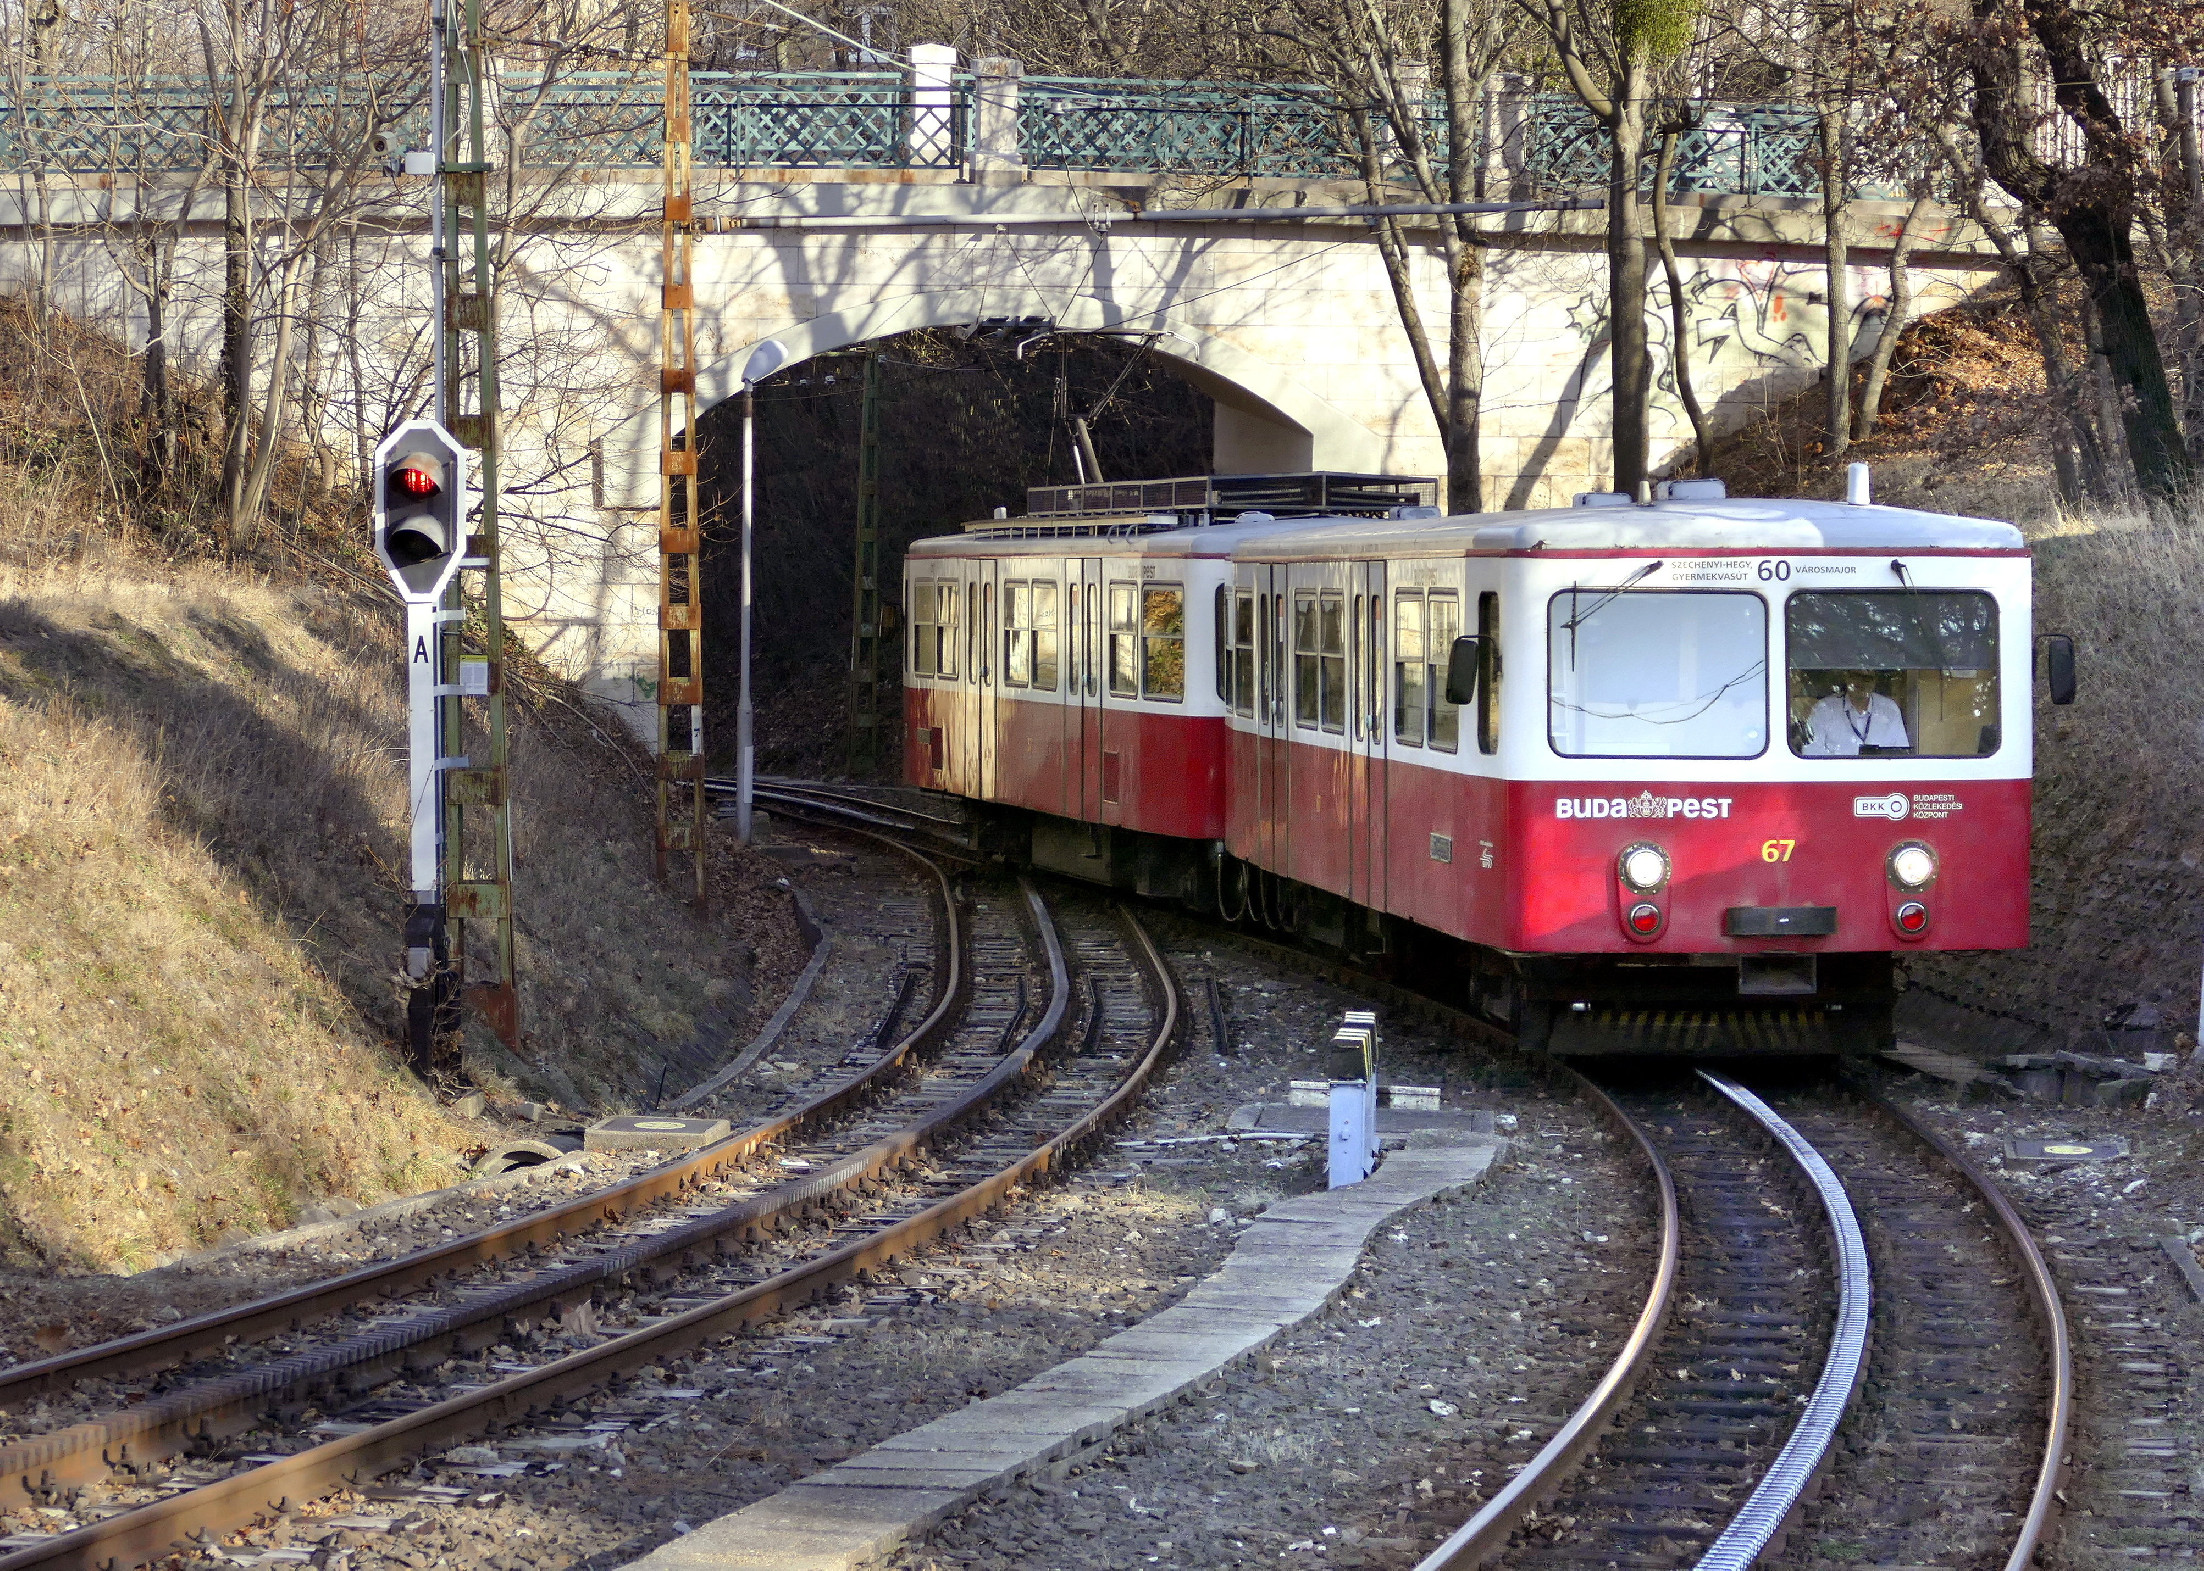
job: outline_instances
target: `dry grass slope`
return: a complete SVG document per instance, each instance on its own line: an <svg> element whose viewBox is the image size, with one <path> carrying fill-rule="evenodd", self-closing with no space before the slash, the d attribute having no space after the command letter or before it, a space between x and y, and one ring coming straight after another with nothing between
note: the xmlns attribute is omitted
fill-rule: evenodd
<svg viewBox="0 0 2204 1571"><path fill-rule="evenodd" d="M81 376L95 408L128 404L127 371L79 338L69 373L44 400L20 380L0 402L0 1263L44 1269L134 1270L237 1230L285 1225L307 1201L339 1193L363 1201L452 1181L455 1155L480 1139L400 1065L404 726L396 606L368 573L356 518L291 490L265 560L225 564L105 470L73 407ZM466 1062L480 1082L591 1111L631 1108L702 1075L772 1006L803 954L773 863L719 846L713 915L700 919L650 879L649 793L639 752L571 689L520 662L513 762L524 1057L470 1028ZM0 315L0 362L24 354L21 317Z"/></svg>
<svg viewBox="0 0 2204 1571"><path fill-rule="evenodd" d="M2032 947L2029 951L1925 961L1912 968L1918 981L1956 1002L2013 1018L2015 1047L2030 1041L2100 1050L2107 1016L2145 1002L2157 1008L2171 1028L2192 1029L2196 1018L2200 957L2204 957L2204 831L2196 812L2193 783L2204 768L2204 715L2196 701L2196 672L2204 661L2197 611L2204 603L2204 512L2174 520L2112 517L2066 521L2034 536L2037 628L2076 637L2081 689L2074 707L2051 709L2038 694Z"/></svg>

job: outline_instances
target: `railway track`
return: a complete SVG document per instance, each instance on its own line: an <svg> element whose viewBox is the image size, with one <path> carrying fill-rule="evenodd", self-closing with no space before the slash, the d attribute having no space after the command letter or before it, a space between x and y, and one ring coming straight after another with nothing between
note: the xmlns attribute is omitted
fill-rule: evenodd
<svg viewBox="0 0 2204 1571"><path fill-rule="evenodd" d="M262 1339L535 1247L559 1252L419 1307L247 1353L251 1363L177 1386L133 1407L0 1446L0 1483L44 1504L71 1499L73 1485L125 1483L112 1515L0 1553L0 1571L130 1565L229 1532L282 1505L364 1482L427 1453L556 1411L560 1404L712 1338L767 1319L912 1252L996 1205L1059 1163L1133 1103L1174 1037L1181 1007L1167 967L1136 922L1081 906L1057 917L1032 887L976 899L967 924L938 865L930 862L948 940L931 1009L905 1037L798 1110L613 1190L417 1256L178 1327L5 1372L0 1391L21 1397L189 1360L230 1339ZM248 1429L263 1446L223 1476L181 1489L166 1479L168 1460ZM499 1338L527 1325L558 1326L565 1355L520 1359ZM269 1415L311 1405L327 1415L317 1431L263 1439ZM612 1218L625 1220L574 1243L564 1236ZM639 1217L644 1205L667 1199L688 1202Z"/></svg>
<svg viewBox="0 0 2204 1571"><path fill-rule="evenodd" d="M1858 1564L2007 1568L2030 1565L2049 1525L2066 1439L2071 1383L2063 1317L2034 1242L1985 1174L1890 1105L1848 1105L1824 1087L1762 1099L1732 1080L1701 1075L1735 1110L1677 1089L1623 1093L1615 1099L1679 1190L1686 1228L1673 1283L1656 1282L1639 1331L1562 1433L1505 1490L1421 1563L1420 1571L1480 1566L1654 1568ZM1834 1237L1819 1241L1800 1224L1819 1212Z"/></svg>
<svg viewBox="0 0 2204 1571"><path fill-rule="evenodd" d="M2028 1225L1994 1180L1951 1143L1888 1101L1828 1084L1771 1088L1764 1103L1743 1086L1705 1076L1706 1090L1608 1088L1557 1064L1639 1148L1660 1197L1661 1228L1651 1280L1635 1326L1591 1393L1505 1487L1418 1565L1418 1571L1463 1571L1482 1565L1658 1567L1925 1565L2023 1571L2052 1530L2073 1419L2074 1381L2069 1331L2055 1280ZM1357 970L1238 933L1238 941L1504 1052L1510 1040L1491 1024ZM2159 1391L2183 1356L2149 1320L2108 1320L2145 1391L2143 1422L2170 1403ZM1838 1265L1851 1246L1804 1237L1799 1217L1828 1213L1832 1202L1855 1213L1860 1277L1847 1309ZM2147 1428L2126 1440L2125 1466L2144 1486L2122 1493L2144 1507L2171 1496L2161 1440ZM1762 1204L1778 1165L1821 1175L1773 1178L1791 1192L1780 1217ZM2121 1264L2076 1253L2074 1263L2110 1279ZM1865 1354L1851 1369L1830 1362L1833 1341ZM2060 1239L2087 1239L2083 1225L2062 1215ZM2127 1287L2087 1286L2116 1307ZM1758 1129L1758 1149L1740 1142L1744 1116Z"/></svg>

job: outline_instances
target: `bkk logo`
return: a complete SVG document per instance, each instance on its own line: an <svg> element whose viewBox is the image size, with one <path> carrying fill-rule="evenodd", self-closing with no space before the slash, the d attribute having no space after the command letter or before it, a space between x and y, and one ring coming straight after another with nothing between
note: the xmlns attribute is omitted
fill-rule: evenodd
<svg viewBox="0 0 2204 1571"><path fill-rule="evenodd" d="M1699 798L1657 797L1648 791L1634 798L1559 798L1554 805L1557 819L1611 819L1728 818L1734 798Z"/></svg>
<svg viewBox="0 0 2204 1571"><path fill-rule="evenodd" d="M1853 804L1854 817L1900 821L1907 819L1910 810L1907 795L1898 791L1886 795L1855 797Z"/></svg>

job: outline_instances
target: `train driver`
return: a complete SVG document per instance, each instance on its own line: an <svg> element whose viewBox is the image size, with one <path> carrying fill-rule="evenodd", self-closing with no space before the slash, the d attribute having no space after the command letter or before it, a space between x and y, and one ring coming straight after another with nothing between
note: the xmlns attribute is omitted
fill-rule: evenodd
<svg viewBox="0 0 2204 1571"><path fill-rule="evenodd" d="M1864 751L1906 750L1910 745L1902 714L1894 699L1875 690L1875 673L1868 671L1841 672L1839 686L1816 703L1807 720L1807 735L1801 754L1811 757L1856 757Z"/></svg>

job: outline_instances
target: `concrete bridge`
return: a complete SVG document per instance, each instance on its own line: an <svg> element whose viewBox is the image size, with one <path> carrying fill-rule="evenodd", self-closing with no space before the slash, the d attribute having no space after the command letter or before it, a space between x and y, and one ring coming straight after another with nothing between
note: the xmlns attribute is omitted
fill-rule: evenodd
<svg viewBox="0 0 2204 1571"><path fill-rule="evenodd" d="M969 77L921 45L908 75L698 79L695 264L701 402L727 397L754 348L770 339L791 362L898 333L1008 317L1153 335L1153 349L1213 401L1216 472L1312 469L1444 474L1443 459L1372 231L1364 221L1144 221L1144 209L1325 207L1367 200L1335 106L1307 90L1021 79L1014 62L986 61ZM546 656L656 731L659 244L656 91L632 78L508 85L500 101L510 258L500 302L506 396L507 614ZM1716 422L1731 428L1819 376L1827 296L1807 121L1789 109L1715 109L1680 159L1674 195L1691 342L1676 345L1656 286L1656 463L1689 446L1672 368L1681 351ZM1499 214L1488 221L1484 508L1547 506L1607 484L1611 463L1600 211ZM182 86L151 106L76 85L11 107L0 265L18 283L43 268L62 302L143 336L143 308L118 278L117 248L177 212L198 96ZM426 350L426 182L374 174L328 233L311 287L310 406L329 430L373 432L417 410ZM1553 97L1496 91L1463 147L1489 200L1536 200L1598 191L1605 155L1580 111ZM210 352L220 280L219 198L202 193L183 220L178 307L189 347ZM1955 218L1936 216L1914 254L1923 308L1948 304L1994 271L1995 260ZM1889 243L1905 204L1854 202L1850 284L1864 353L1879 318ZM328 199L307 156L258 198L272 249ZM1412 256L1426 321L1445 322L1444 282L1434 246Z"/></svg>

